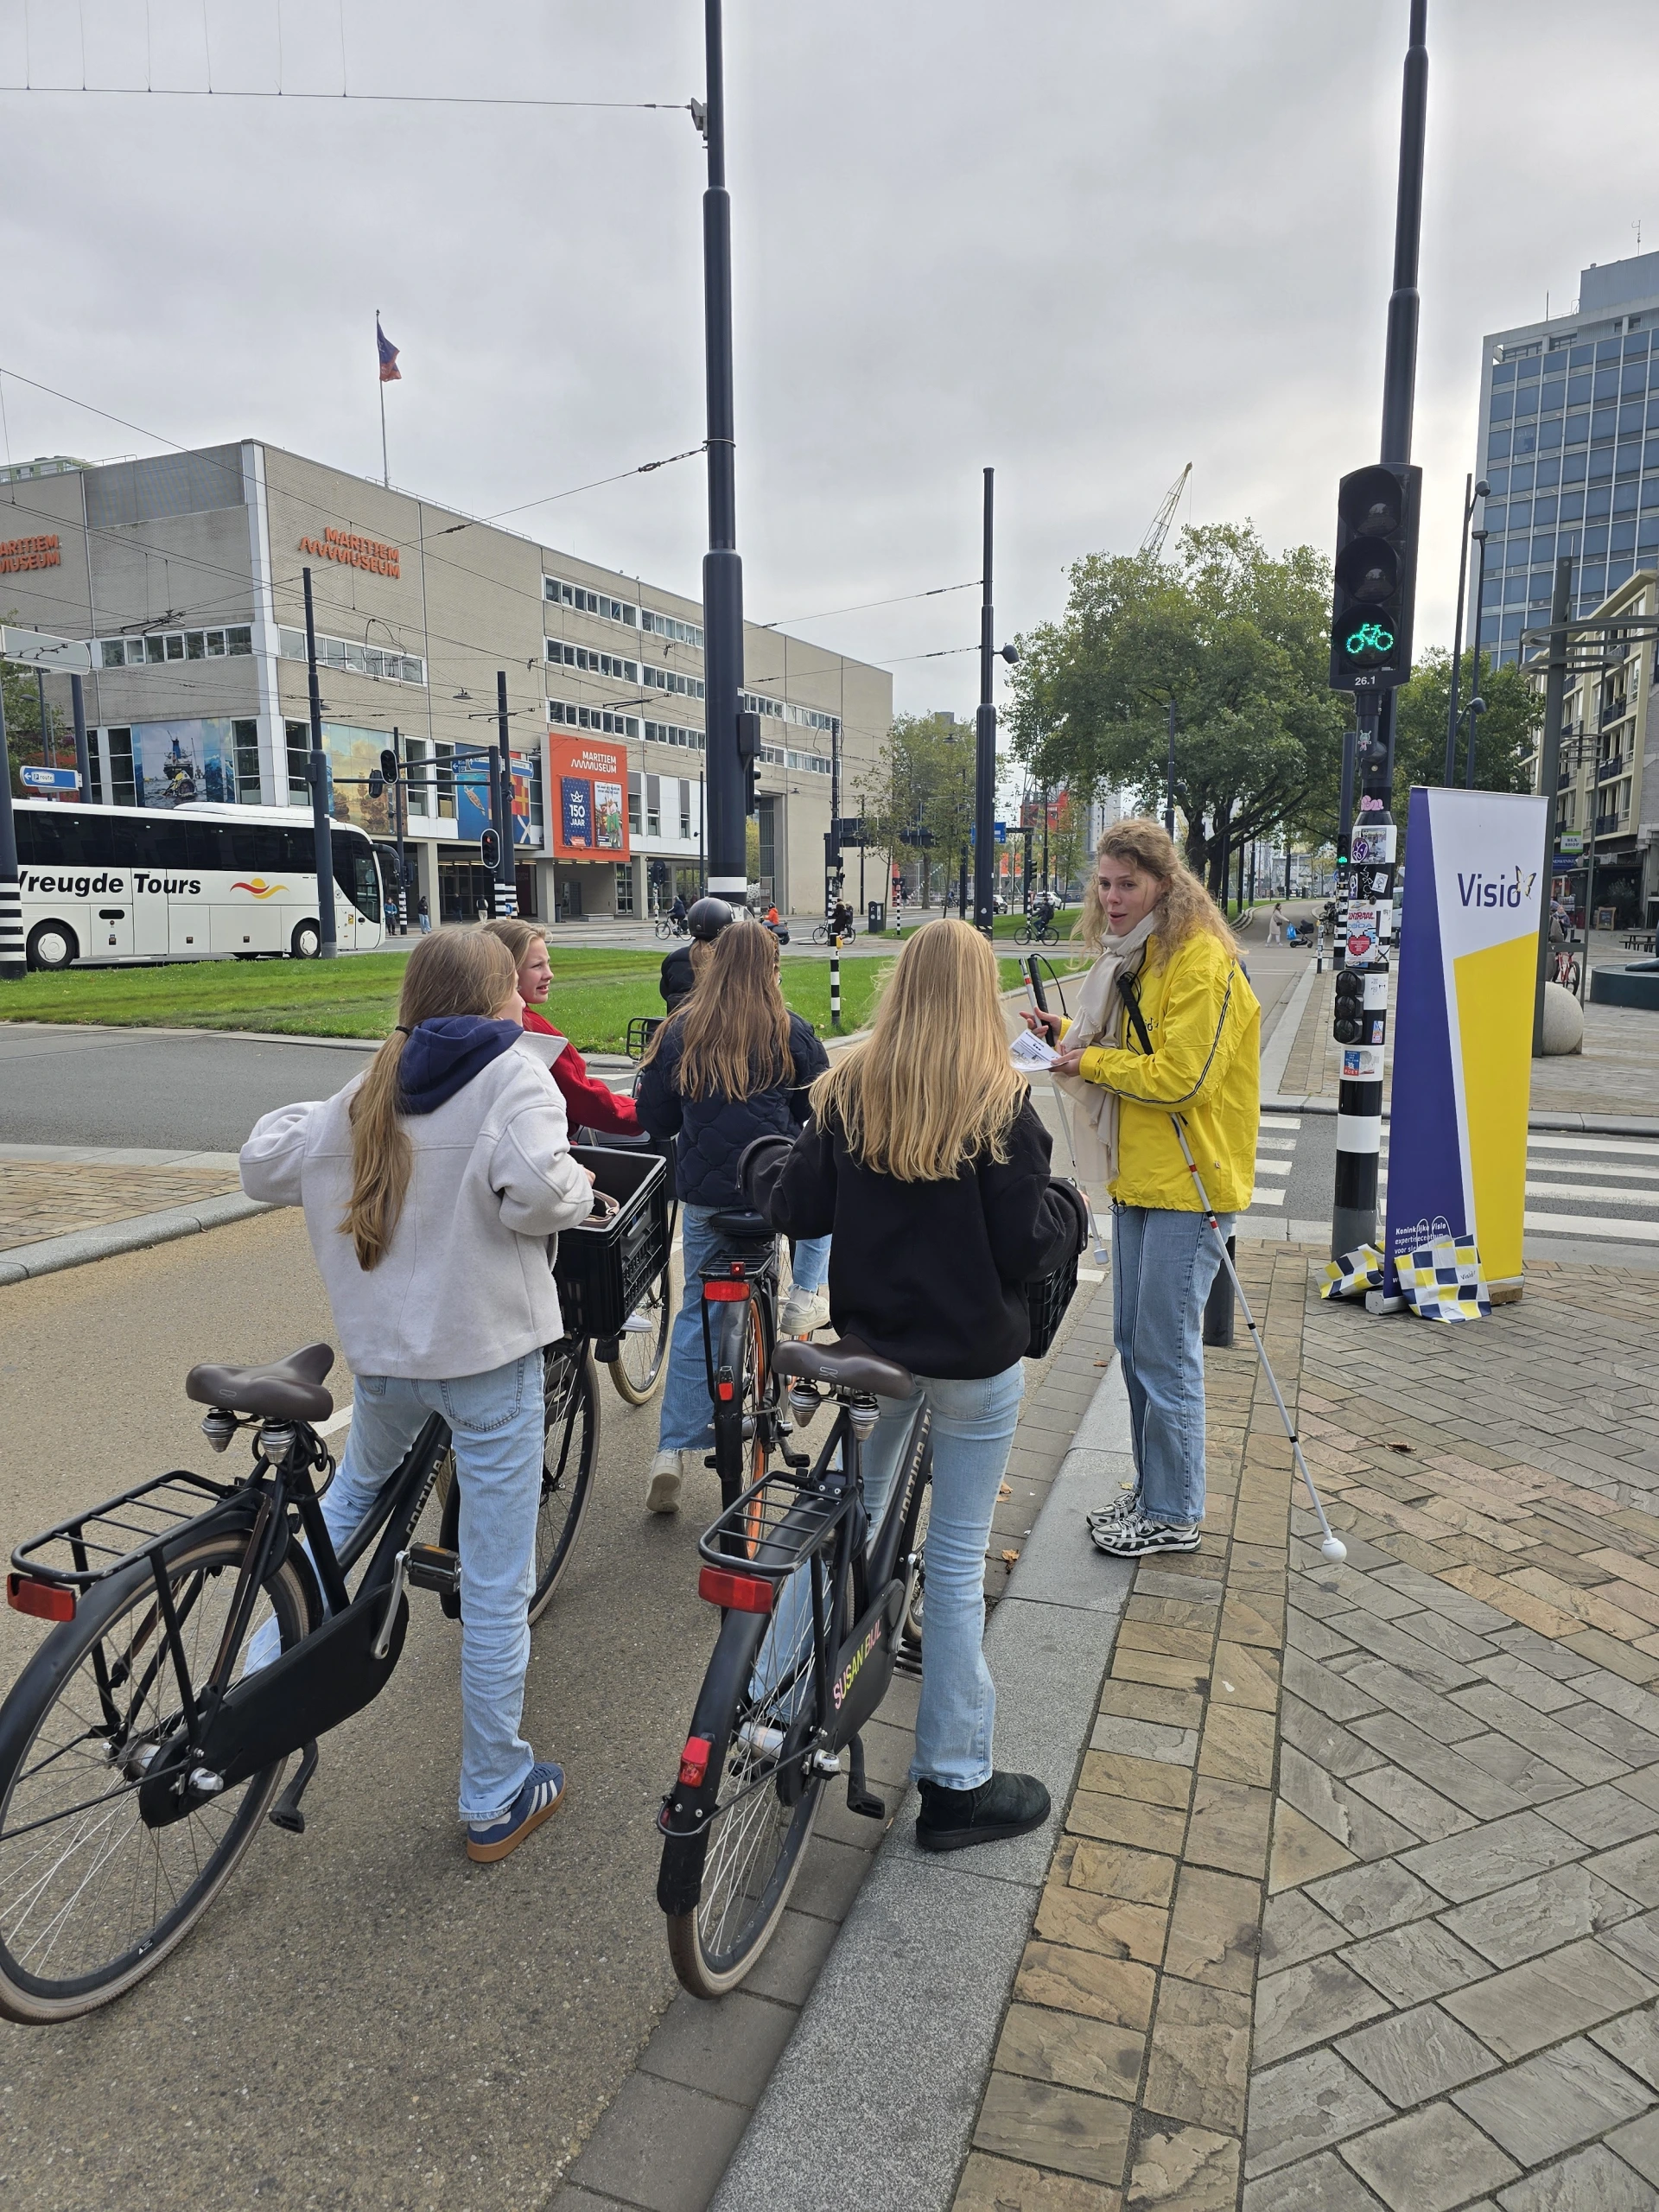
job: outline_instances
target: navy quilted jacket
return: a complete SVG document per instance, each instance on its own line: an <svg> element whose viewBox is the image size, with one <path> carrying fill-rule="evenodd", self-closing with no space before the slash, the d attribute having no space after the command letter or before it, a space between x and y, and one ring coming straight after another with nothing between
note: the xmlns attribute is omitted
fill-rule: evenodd
<svg viewBox="0 0 1659 2212"><path fill-rule="evenodd" d="M683 1027L677 1017L658 1035L656 1053L640 1070L634 1102L642 1126L658 1139L677 1135L677 1192L681 1202L705 1208L744 1208L747 1205L736 1172L740 1154L756 1137L776 1134L792 1139L808 1122L807 1088L828 1066L827 1057L809 1022L791 1013L790 1044L792 1076L740 1102L721 1096L684 1100L677 1086Z"/></svg>

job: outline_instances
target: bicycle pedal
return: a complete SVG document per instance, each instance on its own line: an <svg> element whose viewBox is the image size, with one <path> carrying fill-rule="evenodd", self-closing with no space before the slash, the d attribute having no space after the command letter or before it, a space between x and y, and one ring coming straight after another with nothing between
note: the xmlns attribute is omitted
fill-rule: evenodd
<svg viewBox="0 0 1659 2212"><path fill-rule="evenodd" d="M414 1587L429 1591L444 1597L459 1596L461 1581L458 1553L435 1545L420 1544L409 1547L405 1571L406 1583Z"/></svg>
<svg viewBox="0 0 1659 2212"><path fill-rule="evenodd" d="M860 1789L849 1777L847 1797L848 1810L855 1815L885 1821L887 1809L884 1799L866 1789Z"/></svg>
<svg viewBox="0 0 1659 2212"><path fill-rule="evenodd" d="M289 1833L302 1835L306 1827L305 1817L300 1808L300 1800L317 1770L319 1757L316 1743L313 1740L304 1745L300 1765L294 1777L269 1815L270 1823Z"/></svg>

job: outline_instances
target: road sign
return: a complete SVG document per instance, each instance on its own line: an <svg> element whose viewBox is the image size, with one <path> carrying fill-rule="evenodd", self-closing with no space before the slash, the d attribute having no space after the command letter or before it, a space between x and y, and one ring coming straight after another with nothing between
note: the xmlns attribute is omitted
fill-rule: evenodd
<svg viewBox="0 0 1659 2212"><path fill-rule="evenodd" d="M73 793L79 789L80 779L78 770L23 764L19 770L20 779L27 789L45 791Z"/></svg>
<svg viewBox="0 0 1659 2212"><path fill-rule="evenodd" d="M48 634L6 626L0 632L0 650L7 659L52 670L91 673L93 665L91 645Z"/></svg>

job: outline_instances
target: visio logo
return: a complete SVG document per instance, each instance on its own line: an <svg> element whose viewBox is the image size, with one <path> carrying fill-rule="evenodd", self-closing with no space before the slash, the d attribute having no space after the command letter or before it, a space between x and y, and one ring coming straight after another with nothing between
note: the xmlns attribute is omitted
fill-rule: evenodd
<svg viewBox="0 0 1659 2212"><path fill-rule="evenodd" d="M1477 906L1519 908L1532 897L1537 880L1536 871L1529 872L1523 884L1521 868L1516 864L1512 880L1485 877L1479 870L1466 875L1459 871L1458 880L1461 904L1464 907Z"/></svg>

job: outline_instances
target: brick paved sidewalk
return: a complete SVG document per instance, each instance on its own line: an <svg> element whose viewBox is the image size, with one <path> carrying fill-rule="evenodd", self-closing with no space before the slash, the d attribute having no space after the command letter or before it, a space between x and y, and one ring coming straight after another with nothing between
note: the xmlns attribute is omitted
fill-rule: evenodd
<svg viewBox="0 0 1659 2212"><path fill-rule="evenodd" d="M1659 1297L1652 1275L1561 1265L1530 1267L1524 1301L1460 1330L1319 1305L1311 1251L1257 1245L1241 1254L1246 1282L1351 1559L1339 1568L1322 1560L1272 1403L1248 1346L1209 1356L1211 1503L1200 1553L1141 1566L1077 1789L1015 1988L957 2201L963 2212L1631 2212L1659 2205L1659 1382L1651 1354Z"/></svg>
<svg viewBox="0 0 1659 2212"><path fill-rule="evenodd" d="M72 1232L87 1230L239 1190L235 1158L200 1166L203 1154L100 1160L96 1154L73 1158L19 1158L23 1147L8 1147L13 1156L0 1156L0 1254Z"/></svg>

